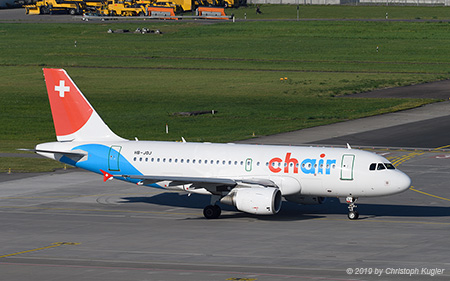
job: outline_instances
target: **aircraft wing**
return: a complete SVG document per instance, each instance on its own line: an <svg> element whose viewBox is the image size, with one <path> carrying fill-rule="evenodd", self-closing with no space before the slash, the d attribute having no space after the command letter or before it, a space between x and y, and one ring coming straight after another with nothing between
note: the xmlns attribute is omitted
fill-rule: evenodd
<svg viewBox="0 0 450 281"><path fill-rule="evenodd" d="M158 182L163 181L171 181L172 183L171 185L195 184L200 184L202 183L210 185L231 185L233 186L237 184L237 182L231 179L223 178L218 178L196 177L170 176L163 176L141 175L121 175L120 177L131 179L138 179L144 181L143 185L144 184L149 184Z"/></svg>
<svg viewBox="0 0 450 281"><path fill-rule="evenodd" d="M229 186L234 187L239 184L255 185L268 186L276 187L275 183L270 180L266 179L255 178L247 179L218 178L208 177L197 177L175 176L137 175L114 175L114 177L121 177L129 179L137 179L142 181L138 184L146 185L164 181L169 181L171 186L191 184L197 187L202 187L208 189L212 187L225 186Z"/></svg>

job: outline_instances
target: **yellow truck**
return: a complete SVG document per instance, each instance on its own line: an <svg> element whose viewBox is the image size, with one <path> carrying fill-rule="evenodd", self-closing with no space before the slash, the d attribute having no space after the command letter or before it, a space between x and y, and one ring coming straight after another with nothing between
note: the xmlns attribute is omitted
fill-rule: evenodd
<svg viewBox="0 0 450 281"><path fill-rule="evenodd" d="M202 6L206 7L210 6L211 7L226 7L224 8L238 7L240 2L240 0L193 0L195 6Z"/></svg>
<svg viewBox="0 0 450 281"><path fill-rule="evenodd" d="M238 7L239 5L239 0L223 0L223 7L228 8L234 7Z"/></svg>
<svg viewBox="0 0 450 281"><path fill-rule="evenodd" d="M161 0L157 0L150 5L148 6L161 7L173 8L173 10L177 13L179 13L185 11L183 7L179 4L178 4L176 0L167 1ZM182 1L184 0L180 0Z"/></svg>
<svg viewBox="0 0 450 281"><path fill-rule="evenodd" d="M146 9L146 5L142 4L137 4L133 2L120 0L108 0L103 7L97 10L103 15L108 16L143 16L147 15Z"/></svg>
<svg viewBox="0 0 450 281"><path fill-rule="evenodd" d="M36 4L24 5L27 14L51 14L55 12L65 12L72 15L81 14L87 11L94 11L99 8L103 5L103 0L72 0L68 1L64 0L42 0L35 3Z"/></svg>
<svg viewBox="0 0 450 281"><path fill-rule="evenodd" d="M73 0L69 1L59 0L43 0L39 1L32 5L25 5L26 14L51 14L55 12L59 12L63 11L68 13L72 15L78 14L82 14L85 8L85 4L83 0Z"/></svg>

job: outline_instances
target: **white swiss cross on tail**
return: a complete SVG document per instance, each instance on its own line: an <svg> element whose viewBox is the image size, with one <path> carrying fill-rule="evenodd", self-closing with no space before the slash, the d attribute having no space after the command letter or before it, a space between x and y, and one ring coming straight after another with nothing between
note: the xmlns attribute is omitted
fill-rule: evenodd
<svg viewBox="0 0 450 281"><path fill-rule="evenodd" d="M59 92L59 96L64 98L65 92L69 92L70 91L70 87L69 86L65 86L65 82L64 80L60 80L59 82L59 86L56 86L54 87L55 91Z"/></svg>

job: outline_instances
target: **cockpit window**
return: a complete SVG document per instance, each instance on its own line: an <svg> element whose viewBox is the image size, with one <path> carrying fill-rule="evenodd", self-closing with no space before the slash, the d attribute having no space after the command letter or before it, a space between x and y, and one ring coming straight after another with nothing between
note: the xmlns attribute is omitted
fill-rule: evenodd
<svg viewBox="0 0 450 281"><path fill-rule="evenodd" d="M380 170L388 169L392 170L397 169L390 163L371 163L369 167L370 172L371 171Z"/></svg>

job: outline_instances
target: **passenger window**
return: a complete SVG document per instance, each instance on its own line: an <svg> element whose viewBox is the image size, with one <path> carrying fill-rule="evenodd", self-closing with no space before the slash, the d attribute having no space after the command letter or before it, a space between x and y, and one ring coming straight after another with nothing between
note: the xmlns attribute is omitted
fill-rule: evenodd
<svg viewBox="0 0 450 281"><path fill-rule="evenodd" d="M393 170L396 168L390 163L384 163L384 165L385 165L387 169L392 169Z"/></svg>
<svg viewBox="0 0 450 281"><path fill-rule="evenodd" d="M382 163L378 163L377 168L377 170L384 170L385 168L385 167Z"/></svg>
<svg viewBox="0 0 450 281"><path fill-rule="evenodd" d="M372 171L376 170L376 163L371 163L373 164L370 164L369 170Z"/></svg>

